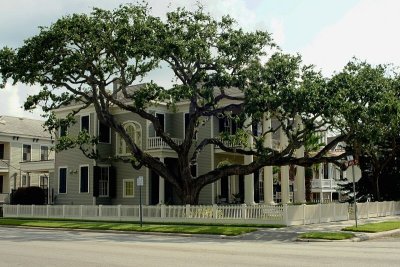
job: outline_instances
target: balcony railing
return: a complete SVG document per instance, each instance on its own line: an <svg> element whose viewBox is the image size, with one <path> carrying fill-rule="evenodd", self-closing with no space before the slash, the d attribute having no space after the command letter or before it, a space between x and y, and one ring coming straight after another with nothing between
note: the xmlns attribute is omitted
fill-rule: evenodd
<svg viewBox="0 0 400 267"><path fill-rule="evenodd" d="M149 137L147 141L147 148L148 150L157 149L170 149L169 145L163 141L161 137ZM182 144L183 140L181 139L176 138L172 138L173 141L179 145Z"/></svg>
<svg viewBox="0 0 400 267"><path fill-rule="evenodd" d="M233 148L242 147L242 146L239 142L230 140L221 140L226 147ZM280 144L279 140L272 140L272 148L276 150L280 150ZM219 148L218 144L217 146L216 144L216 148Z"/></svg>
<svg viewBox="0 0 400 267"><path fill-rule="evenodd" d="M5 203L9 196L9 193L0 193L0 203Z"/></svg>
<svg viewBox="0 0 400 267"><path fill-rule="evenodd" d="M0 159L0 170L8 170L9 168L9 160L4 159Z"/></svg>
<svg viewBox="0 0 400 267"><path fill-rule="evenodd" d="M312 182L312 188L318 188L333 189L337 188L337 181L336 181L333 179L313 179Z"/></svg>

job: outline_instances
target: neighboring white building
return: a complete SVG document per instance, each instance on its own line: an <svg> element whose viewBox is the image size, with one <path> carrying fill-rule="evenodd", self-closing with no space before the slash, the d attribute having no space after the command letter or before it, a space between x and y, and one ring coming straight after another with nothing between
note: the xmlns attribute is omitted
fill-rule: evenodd
<svg viewBox="0 0 400 267"><path fill-rule="evenodd" d="M327 202L339 200L342 200L341 195L340 188L339 184L344 184L352 181L353 177L352 167L349 167L347 170L343 171L337 166L331 163L326 163L324 164L320 164L313 166L312 193L312 200L316 202ZM336 154L338 155L344 152L345 143L339 143L329 152L332 156ZM358 166L354 166L354 176L356 183L361 177L361 170ZM328 137L324 136L322 141L327 144L332 141L335 137Z"/></svg>
<svg viewBox="0 0 400 267"><path fill-rule="evenodd" d="M20 187L39 186L45 189L49 189L49 176L54 170L54 161L53 140L50 134L44 130L43 125L44 121L8 116L0 116L0 203L4 202L12 191Z"/></svg>

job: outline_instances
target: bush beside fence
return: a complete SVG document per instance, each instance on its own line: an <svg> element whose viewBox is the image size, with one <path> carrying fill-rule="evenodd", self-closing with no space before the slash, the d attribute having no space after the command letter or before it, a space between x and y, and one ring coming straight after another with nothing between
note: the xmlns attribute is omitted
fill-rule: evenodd
<svg viewBox="0 0 400 267"><path fill-rule="evenodd" d="M254 205L250 206L244 205L201 205L195 206L191 205L171 206L162 205L152 206L143 206L143 215L144 221L157 222L170 222L191 223L200 222L204 223L271 224L296 225L338 221L347 220L354 217L354 213L353 206L347 203L327 203L329 204L304 205ZM10 218L57 218L91 220L124 221L139 221L139 205L26 205L3 205L3 216ZM358 203L358 218L367 218L396 215L400 215L400 202L374 202Z"/></svg>

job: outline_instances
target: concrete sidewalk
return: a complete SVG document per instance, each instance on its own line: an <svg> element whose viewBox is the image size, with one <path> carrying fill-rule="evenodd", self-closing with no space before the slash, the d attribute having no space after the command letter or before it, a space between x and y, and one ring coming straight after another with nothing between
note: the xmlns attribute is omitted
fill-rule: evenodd
<svg viewBox="0 0 400 267"><path fill-rule="evenodd" d="M349 220L347 221L333 222L317 224L290 226L282 228L267 228L258 230L258 231L246 234L240 237L241 239L246 240L274 241L283 242L291 242L296 241L299 234L309 232L315 231L326 232L332 232L341 231L342 228L355 225L355 220ZM390 236L394 234L400 234L400 229L390 231L377 233L365 233L355 232L356 237L350 240L353 241L362 241L386 236ZM369 223L389 221L400 220L400 216L390 216L386 217L382 217L366 219L362 219L358 220L358 225Z"/></svg>

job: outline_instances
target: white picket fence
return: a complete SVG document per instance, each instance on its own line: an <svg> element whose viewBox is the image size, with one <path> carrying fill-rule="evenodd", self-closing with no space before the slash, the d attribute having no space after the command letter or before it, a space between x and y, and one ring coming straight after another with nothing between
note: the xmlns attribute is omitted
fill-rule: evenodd
<svg viewBox="0 0 400 267"><path fill-rule="evenodd" d="M348 220L354 217L354 211L353 206L346 203L327 203L329 204L299 205L254 205L250 206L244 205L221 205L195 206L191 205L173 206L160 205L156 206L143 206L143 215L144 221L161 222L187 222L221 223L272 224L293 225L308 224ZM3 205L3 216L9 218L58 218L92 220L123 221L135 221L139 220L139 205L133 205L57 205ZM366 218L400 215L400 202L376 202L358 203L358 218Z"/></svg>

